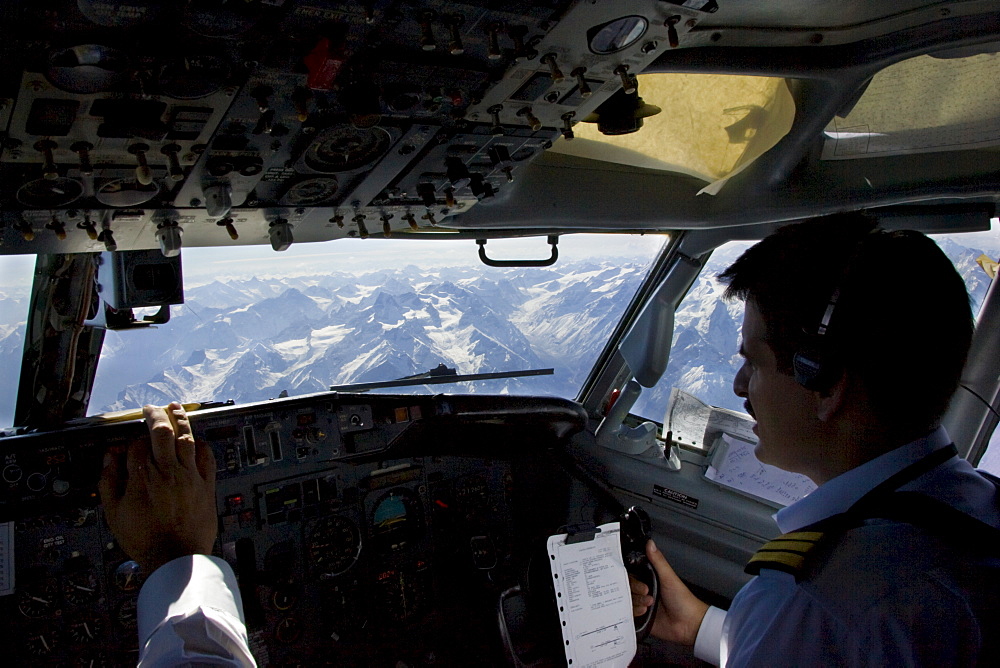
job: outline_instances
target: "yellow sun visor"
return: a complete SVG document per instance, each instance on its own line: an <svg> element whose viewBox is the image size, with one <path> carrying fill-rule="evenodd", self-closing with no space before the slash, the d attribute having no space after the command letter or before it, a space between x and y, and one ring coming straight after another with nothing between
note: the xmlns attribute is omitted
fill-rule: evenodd
<svg viewBox="0 0 1000 668"><path fill-rule="evenodd" d="M645 104L658 106L662 112L645 118L642 129L630 134L606 136L598 131L596 124L583 122L574 126L575 140L558 140L551 151L634 166L688 174L710 183L698 193L717 194L730 177L746 168L788 133L795 116L795 104L784 79L758 76L672 73L638 75L638 93Z"/></svg>

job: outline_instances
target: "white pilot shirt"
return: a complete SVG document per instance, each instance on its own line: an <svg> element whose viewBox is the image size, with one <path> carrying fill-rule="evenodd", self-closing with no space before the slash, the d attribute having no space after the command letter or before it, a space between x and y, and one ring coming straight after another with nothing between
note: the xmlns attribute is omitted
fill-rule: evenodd
<svg viewBox="0 0 1000 668"><path fill-rule="evenodd" d="M169 668L195 666L255 667L256 663L249 650L241 599L235 576L230 566L220 558L202 555L192 555L172 560L152 573L141 589L137 606L137 619L140 648L139 668Z"/></svg>
<svg viewBox="0 0 1000 668"><path fill-rule="evenodd" d="M739 591L728 612L711 607L702 622L694 648L695 656L710 663L732 667L850 665L906 666L973 665L981 638L979 624L946 573L924 568L932 555L921 563L917 528L904 524L879 522L848 533L848 544L840 543L817 579L796 583L793 575L765 568ZM774 516L780 530L786 534L847 510L859 499L890 476L952 442L942 426L929 435L876 458L829 481ZM956 456L899 488L903 491L920 491L993 526L1000 526L993 484L978 474L966 460Z"/></svg>

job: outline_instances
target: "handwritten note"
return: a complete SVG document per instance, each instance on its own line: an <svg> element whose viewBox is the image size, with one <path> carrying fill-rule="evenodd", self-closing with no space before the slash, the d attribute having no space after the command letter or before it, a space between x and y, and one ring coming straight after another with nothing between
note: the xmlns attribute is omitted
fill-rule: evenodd
<svg viewBox="0 0 1000 668"><path fill-rule="evenodd" d="M621 551L619 522L601 525L592 540L566 544L567 534L550 536L547 545L566 654L567 664L573 667L627 668L637 650L628 579Z"/></svg>
<svg viewBox="0 0 1000 668"><path fill-rule="evenodd" d="M754 454L754 443L723 434L716 446L711 464L705 473L705 477L717 483L781 507L788 505L798 500L815 489L816 485L807 477L761 463Z"/></svg>
<svg viewBox="0 0 1000 668"><path fill-rule="evenodd" d="M670 431L672 440L677 443L708 449L716 438L722 433L730 434L742 439L752 441L756 439L752 431L753 421L747 414L727 409L710 406L694 396L677 388L673 387L664 420L664 440Z"/></svg>

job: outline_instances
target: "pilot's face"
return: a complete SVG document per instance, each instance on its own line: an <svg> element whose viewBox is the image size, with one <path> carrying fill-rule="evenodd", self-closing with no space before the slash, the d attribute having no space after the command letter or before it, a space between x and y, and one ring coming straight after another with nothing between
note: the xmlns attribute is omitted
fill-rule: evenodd
<svg viewBox="0 0 1000 668"><path fill-rule="evenodd" d="M816 423L816 408L814 395L796 382L792 375L779 372L774 353L765 338L765 325L755 304L747 300L742 328L742 345L739 353L744 357L743 365L735 377L733 388L735 393L746 400L745 405L747 412L758 422L753 429L759 439L755 454L761 461L786 470L808 474L810 453L809 443Z"/></svg>

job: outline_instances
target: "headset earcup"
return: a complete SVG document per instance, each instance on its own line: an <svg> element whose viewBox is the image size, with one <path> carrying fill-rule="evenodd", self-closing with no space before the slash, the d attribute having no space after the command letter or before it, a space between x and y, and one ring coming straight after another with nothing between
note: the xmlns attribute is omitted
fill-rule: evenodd
<svg viewBox="0 0 1000 668"><path fill-rule="evenodd" d="M822 361L819 355L813 352L808 353L800 352L793 355L793 369L796 382L807 389L814 391L818 391L823 389L821 379L823 368Z"/></svg>

